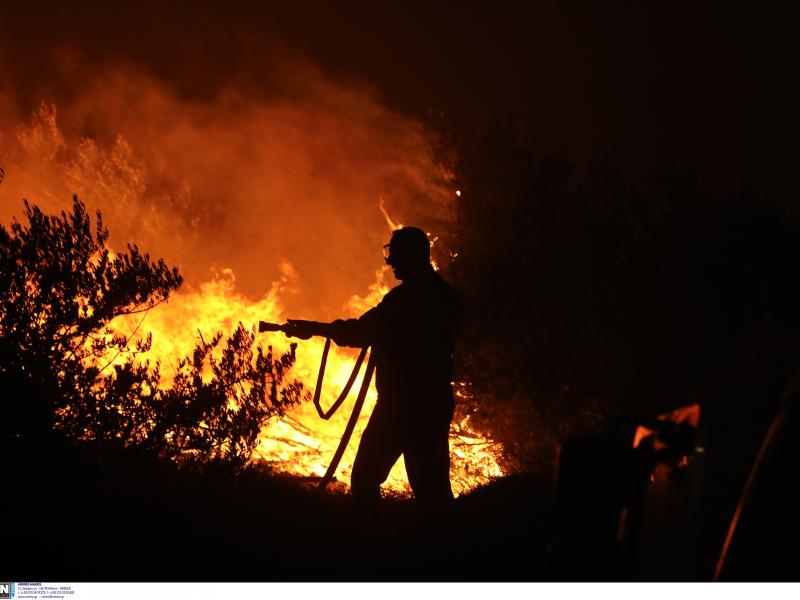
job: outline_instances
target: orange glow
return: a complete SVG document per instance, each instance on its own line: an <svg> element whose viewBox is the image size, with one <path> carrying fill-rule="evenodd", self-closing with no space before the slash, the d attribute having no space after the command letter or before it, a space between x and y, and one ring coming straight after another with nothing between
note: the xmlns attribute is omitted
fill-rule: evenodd
<svg viewBox="0 0 800 600"><path fill-rule="evenodd" d="M402 223L395 223L390 216L385 206L385 202L382 196L379 200L379 208L385 219L390 232L394 231L403 227Z"/></svg>
<svg viewBox="0 0 800 600"><path fill-rule="evenodd" d="M640 425L636 429L633 441L633 449L638 448L643 439L655 434L655 431Z"/></svg>
<svg viewBox="0 0 800 600"><path fill-rule="evenodd" d="M235 278L231 270L225 270L193 292L180 292L166 304L149 312L143 325L139 315L121 318L113 323L119 331L129 334L139 327L138 336L153 332L153 347L144 358L161 361L164 383L172 377L171 366L176 356L188 353L200 332L231 331L240 320L252 328L261 320L281 322L285 315L280 299L281 293L292 285L288 276L275 283L267 294L255 302L250 302L235 291ZM266 461L273 469L295 475L321 477L333 456L355 400L355 392L329 421L320 420L311 402L297 406L283 419L274 421L263 430L253 459ZM498 463L502 448L471 429L467 418L451 427L451 468L454 493L461 494L504 474ZM331 346L321 404L326 407L333 403L350 375L357 351ZM312 391L324 344L322 338L299 342L296 364L290 375L302 381ZM347 487L359 439L374 406L376 395L373 382L354 434L337 471L336 479ZM356 316L379 301L387 289L383 283L375 282L365 297L355 296L351 298L349 316ZM389 493L407 496L410 492L402 459L393 468L385 485ZM288 348L289 340L281 333L260 334L260 342L282 352ZM354 384L355 391L359 388L362 376Z"/></svg>
<svg viewBox="0 0 800 600"><path fill-rule="evenodd" d="M670 412L662 414L657 417L659 421L670 421L676 424L685 423L696 429L699 425L700 415L700 404L695 404L682 407ZM658 439L657 431L640 425L635 432L633 442L633 448L638 448L641 442L646 438L652 435L657 435L653 446L657 450L662 449L667 446Z"/></svg>
<svg viewBox="0 0 800 600"><path fill-rule="evenodd" d="M205 103L180 100L162 83L122 67L87 78L85 93L58 106L43 104L27 123L1 123L0 147L5 177L0 190L0 219L7 222L20 213L24 196L48 213L65 209L76 192L91 210L99 207L111 234L109 245L118 249L129 241L179 267L187 282L168 302L144 314L114 320L112 328L135 339L153 333L152 350L136 358L161 363L162 385L170 384L176 359L190 353L199 335L210 338L217 330L228 336L240 321L253 328L259 320L282 322L288 317L324 320L358 315L377 304L392 284L380 257L387 230L401 226L391 219L381 194L389 188L392 214L430 214L432 223L448 212L453 189L443 168L432 160L423 126L382 106L367 90L348 88L325 79L313 66L299 64L292 73L293 86L306 86L304 100L277 98L255 101L232 89ZM277 470L301 476L323 475L339 440L355 397L355 392L330 421L320 421L309 401L263 429L252 460L264 460ZM461 421L450 430L454 490L458 495L503 474L498 461L504 449ZM347 379L357 352L333 347L329 356L322 404L330 406ZM313 390L324 340L299 341L296 364L289 375ZM357 445L375 401L373 386L336 479L347 484ZM409 493L402 461L393 470L385 487L393 493ZM276 333L259 335L258 341L281 352L291 341Z"/></svg>

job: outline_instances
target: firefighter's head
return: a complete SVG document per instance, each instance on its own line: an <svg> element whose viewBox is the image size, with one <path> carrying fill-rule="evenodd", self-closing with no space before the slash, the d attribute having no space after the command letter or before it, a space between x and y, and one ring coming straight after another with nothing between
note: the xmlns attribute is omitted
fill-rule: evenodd
<svg viewBox="0 0 800 600"><path fill-rule="evenodd" d="M396 278L400 280L412 279L417 275L427 271L430 267L430 243L426 234L421 229L414 227L404 227L394 231L389 243L384 246L384 255L387 264L391 266Z"/></svg>

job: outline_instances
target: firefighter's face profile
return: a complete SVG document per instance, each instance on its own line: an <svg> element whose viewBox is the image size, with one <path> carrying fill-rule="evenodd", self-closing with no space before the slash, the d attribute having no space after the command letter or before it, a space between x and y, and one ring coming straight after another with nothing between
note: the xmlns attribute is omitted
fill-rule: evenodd
<svg viewBox="0 0 800 600"><path fill-rule="evenodd" d="M394 252L390 243L383 246L384 258L386 264L390 266L396 279L401 280L403 279L398 272L398 263L399 263L397 250L395 247ZM402 272L402 268L400 268L401 274Z"/></svg>
<svg viewBox="0 0 800 600"><path fill-rule="evenodd" d="M385 263L390 266L396 279L401 280L405 280L411 274L420 267L419 258L414 256L412 253L398 244L390 242L383 247Z"/></svg>

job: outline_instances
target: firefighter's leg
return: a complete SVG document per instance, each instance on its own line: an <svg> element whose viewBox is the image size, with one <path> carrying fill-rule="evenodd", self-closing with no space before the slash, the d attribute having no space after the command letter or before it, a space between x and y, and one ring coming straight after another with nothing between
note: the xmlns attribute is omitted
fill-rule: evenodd
<svg viewBox="0 0 800 600"><path fill-rule="evenodd" d="M416 422L409 427L404 445L404 456L407 473L415 498L423 509L429 508L433 510L446 509L452 503L453 497L450 481L449 429L453 410L440 412L442 414L420 414Z"/></svg>
<svg viewBox="0 0 800 600"><path fill-rule="evenodd" d="M351 479L351 487L356 510L368 510L376 507L380 496L380 486L386 479L392 467L402 453L400 431L395 417L378 402L362 435L353 467Z"/></svg>

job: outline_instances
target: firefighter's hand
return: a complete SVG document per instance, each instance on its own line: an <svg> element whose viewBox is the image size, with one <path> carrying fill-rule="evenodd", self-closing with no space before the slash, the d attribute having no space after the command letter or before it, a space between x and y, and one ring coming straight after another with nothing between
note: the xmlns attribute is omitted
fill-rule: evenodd
<svg viewBox="0 0 800 600"><path fill-rule="evenodd" d="M258 332L260 333L267 332L271 332L282 331L284 326L276 323L267 322L263 321L259 321L258 326Z"/></svg>
<svg viewBox="0 0 800 600"><path fill-rule="evenodd" d="M297 320L293 320L289 319L283 329L284 332L287 337L294 337L302 340L306 340L315 335L314 327L315 323L311 321Z"/></svg>

